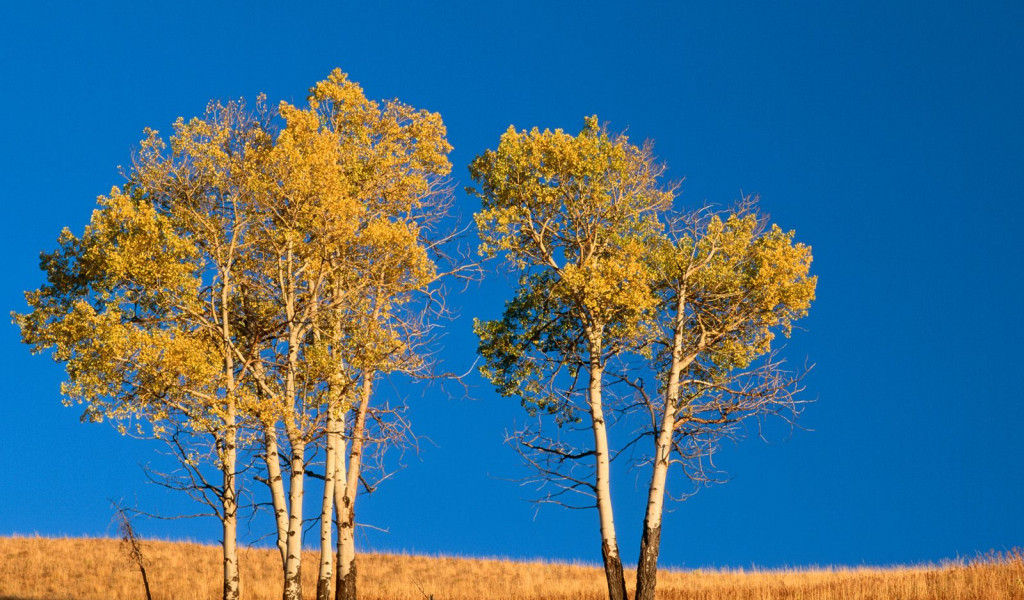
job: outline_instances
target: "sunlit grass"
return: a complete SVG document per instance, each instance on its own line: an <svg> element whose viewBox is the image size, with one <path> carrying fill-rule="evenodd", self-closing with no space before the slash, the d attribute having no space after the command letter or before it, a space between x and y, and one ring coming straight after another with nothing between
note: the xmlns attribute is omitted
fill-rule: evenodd
<svg viewBox="0 0 1024 600"><path fill-rule="evenodd" d="M1024 555L1018 550L939 566L753 571L665 571L659 575L658 598L666 600L777 600L785 599L834 600L900 599L905 600L997 600L1024 599ZM599 600L605 598L603 573L598 567L551 562L514 562L509 560L397 555L361 555L358 574L361 597L367 600L422 600L433 594L435 600ZM119 540L76 538L0 537L0 600L112 600L145 598L140 577L128 560ZM215 546L146 540L142 545L155 600L214 600L220 597L220 550ZM241 549L243 596L246 600L280 599L280 562L276 551L267 549ZM310 551L305 557L304 590L307 598L314 597L316 554Z"/></svg>

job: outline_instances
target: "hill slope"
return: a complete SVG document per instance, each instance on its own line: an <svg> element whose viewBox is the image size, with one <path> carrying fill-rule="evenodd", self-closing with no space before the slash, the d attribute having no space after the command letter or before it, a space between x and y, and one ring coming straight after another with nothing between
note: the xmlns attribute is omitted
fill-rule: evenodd
<svg viewBox="0 0 1024 600"><path fill-rule="evenodd" d="M767 600L786 599L855 600L899 598L906 600L972 599L997 600L1024 599L1024 558L1019 552L961 564L938 567L743 572L667 571L659 575L659 598L666 600ZM599 567L556 563L397 555L361 555L358 581L364 600L422 600L432 594L436 600L600 600L606 596ZM140 574L132 568L117 539L5 537L0 538L0 600L123 600L144 598ZM219 548L179 542L145 541L143 547L154 600L216 600L219 596ZM271 549L242 549L242 596L248 600L277 600L280 596L278 555ZM309 551L304 572L304 590L311 599L315 590L316 554Z"/></svg>

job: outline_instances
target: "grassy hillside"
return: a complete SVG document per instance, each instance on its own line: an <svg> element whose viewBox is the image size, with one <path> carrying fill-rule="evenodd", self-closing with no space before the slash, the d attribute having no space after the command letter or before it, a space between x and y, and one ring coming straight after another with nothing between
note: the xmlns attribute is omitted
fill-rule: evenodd
<svg viewBox="0 0 1024 600"><path fill-rule="evenodd" d="M666 600L834 600L898 599L905 600L997 600L1024 599L1024 556L1019 552L941 567L743 572L672 571L659 576L659 598ZM395 555L361 556L359 583L365 600L422 600L432 594L436 600L603 600L603 575L597 567L554 563ZM0 538L0 600L123 600L145 598L140 575L130 565L118 539L54 539L34 537ZM143 548L155 600L216 600L219 596L219 548L194 544L146 541ZM241 553L243 597L249 600L277 600L280 596L278 554L270 549L243 549ZM316 555L310 551L304 571L306 596L313 598Z"/></svg>

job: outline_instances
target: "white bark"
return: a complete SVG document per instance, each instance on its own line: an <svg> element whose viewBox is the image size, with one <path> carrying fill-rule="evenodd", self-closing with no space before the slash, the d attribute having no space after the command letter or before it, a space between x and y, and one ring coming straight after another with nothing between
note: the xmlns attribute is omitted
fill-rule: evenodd
<svg viewBox="0 0 1024 600"><path fill-rule="evenodd" d="M610 456L606 424L603 410L602 387L603 367L601 363L602 348L601 333L590 331L588 335L590 342L590 356L588 394L588 408L591 416L596 466L595 471L595 490L599 515L602 541L602 553L610 600L626 600L625 583L615 530L610 485Z"/></svg>
<svg viewBox="0 0 1024 600"><path fill-rule="evenodd" d="M338 425L340 420L335 415L338 406L328 406L329 413L327 422L324 483L320 520L320 560L317 587L317 600L329 600L333 576L334 556L332 545L332 515L334 507L334 499L337 469L337 445L339 436Z"/></svg>
<svg viewBox="0 0 1024 600"><path fill-rule="evenodd" d="M338 505L339 524L337 566L337 600L355 600L357 591L356 584L356 557L354 541L355 505L361 468L365 436L366 417L373 385L374 372L369 372L364 374L351 435L351 446L349 450L347 476L343 494Z"/></svg>
<svg viewBox="0 0 1024 600"><path fill-rule="evenodd" d="M235 474L237 457L236 440L237 433L234 396L229 396L226 428L222 464L223 490L222 511L223 579L223 600L238 600L240 596L240 585L239 564L237 552L237 504Z"/></svg>
<svg viewBox="0 0 1024 600"><path fill-rule="evenodd" d="M685 289L679 293L677 300L672 355L661 422L656 443L651 482L649 486L648 497L637 570L637 584L635 600L654 600L655 596L658 557L660 550L661 525L668 469L670 464L674 431L679 407L679 384L682 371L692 362L692 357L683 357L683 328L685 324Z"/></svg>
<svg viewBox="0 0 1024 600"><path fill-rule="evenodd" d="M225 420L221 451L222 491L223 600L238 600L240 596L240 584L239 565L237 553L237 497L235 476L237 457L237 410L235 394L236 385L230 323L229 300L231 289L230 271L228 266L223 272L223 281L221 289L221 327L225 377Z"/></svg>
<svg viewBox="0 0 1024 600"><path fill-rule="evenodd" d="M320 526L320 554L316 593L317 600L330 600L334 566L334 555L332 545L332 518L336 480L337 441L340 436L339 427L341 403L342 391L341 378L337 373L330 382L327 403L327 411L324 477L324 485L321 503ZM340 320L336 319L332 340L336 342L341 338ZM316 324L320 305L316 303L312 303L312 321ZM318 344L321 338L319 329L314 329L314 339ZM334 297L335 303L339 298L339 291L335 288Z"/></svg>
<svg viewBox="0 0 1024 600"><path fill-rule="evenodd" d="M265 452L264 456L268 473L267 485L270 489L276 528L276 545L280 554L283 570L287 555L286 539L287 535L287 499L284 487L280 462L280 453L277 441L277 436L273 423L265 424L264 438Z"/></svg>
<svg viewBox="0 0 1024 600"><path fill-rule="evenodd" d="M681 292L678 299L673 338L673 348L661 425L656 443L656 451L651 484L649 490L645 527L658 527L661 523L665 490L665 485L672 447L672 441L678 408L680 379L683 368L688 365L689 361L684 361L683 350L683 336L685 301L685 296Z"/></svg>
<svg viewBox="0 0 1024 600"><path fill-rule="evenodd" d="M348 514L343 509L347 492L346 450L347 444L345 436L339 436L338 443L336 449L334 499L335 518L337 530L337 555L335 563L335 574L339 581L342 577L342 565L349 565L347 550L353 544L344 540L345 536L352 536L351 528L343 526ZM340 599L340 588L335 585L336 597Z"/></svg>
<svg viewBox="0 0 1024 600"><path fill-rule="evenodd" d="M288 505L288 526L286 542L286 552L284 573L285 583L283 596L284 600L302 600L301 561L305 452L305 444L298 440L293 440L290 458L290 479Z"/></svg>
<svg viewBox="0 0 1024 600"><path fill-rule="evenodd" d="M306 440L300 426L301 415L296 415L296 375L298 368L298 349L300 337L300 327L295 321L296 290L291 271L292 255L289 247L288 256L289 276L286 286L286 313L288 320L288 345L285 384L285 395L287 412L284 416L285 429L288 437L290 453L288 512L288 525L286 541L283 600L302 600L301 560L305 457Z"/></svg>

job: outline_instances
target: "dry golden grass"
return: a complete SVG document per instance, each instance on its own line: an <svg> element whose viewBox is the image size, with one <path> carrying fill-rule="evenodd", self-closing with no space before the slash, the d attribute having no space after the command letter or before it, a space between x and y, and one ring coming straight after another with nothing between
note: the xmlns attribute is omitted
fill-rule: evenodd
<svg viewBox="0 0 1024 600"><path fill-rule="evenodd" d="M856 600L879 599L922 600L997 600L1024 599L1024 556L1019 552L985 557L963 564L915 568L764 571L667 571L660 574L658 597L665 600ZM422 600L431 593L436 600L601 600L605 597L602 571L593 566L556 563L394 555L361 555L359 587L365 600ZM12 537L0 539L0 600L124 600L145 598L140 576L126 560L120 541L108 539ZM156 541L147 541L142 544L155 600L214 600L219 598L219 547ZM276 600L280 597L278 556L275 551L263 549L241 550L243 595L247 600ZM307 553L304 586L308 598L313 597L316 553Z"/></svg>

